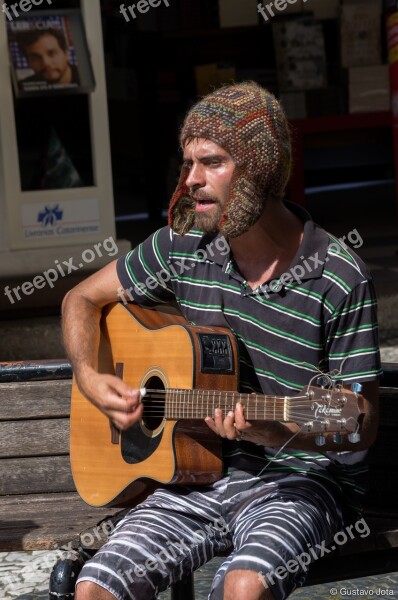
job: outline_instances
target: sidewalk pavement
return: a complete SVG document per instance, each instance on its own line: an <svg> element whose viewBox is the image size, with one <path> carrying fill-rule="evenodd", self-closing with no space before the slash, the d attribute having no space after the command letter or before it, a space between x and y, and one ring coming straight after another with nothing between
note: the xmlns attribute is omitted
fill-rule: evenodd
<svg viewBox="0 0 398 600"><path fill-rule="evenodd" d="M48 600L48 583L52 567L57 557L56 552L37 551L29 553L0 553L0 596L2 600ZM365 599L385 597L398 599L398 572L334 582L306 587L296 591L289 597L293 600L346 600L347 596L360 596ZM206 600L208 595L212 580L218 567L222 563L223 558L216 558L195 573L195 592L196 600ZM169 600L171 592L165 591L159 595L158 600Z"/></svg>

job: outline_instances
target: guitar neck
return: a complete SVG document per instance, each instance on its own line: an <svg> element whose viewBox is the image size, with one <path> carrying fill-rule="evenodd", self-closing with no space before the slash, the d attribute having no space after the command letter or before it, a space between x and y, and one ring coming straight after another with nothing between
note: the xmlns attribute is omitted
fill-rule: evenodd
<svg viewBox="0 0 398 600"><path fill-rule="evenodd" d="M220 408L225 416L230 411L234 411L237 402L241 402L245 409L245 416L248 421L263 420L287 421L287 414L290 398L251 393L228 392L212 390L167 389L164 395L164 390L162 396L165 400L165 417L169 419L203 419L209 415L214 415L215 408ZM155 397L154 391L148 390L150 396Z"/></svg>

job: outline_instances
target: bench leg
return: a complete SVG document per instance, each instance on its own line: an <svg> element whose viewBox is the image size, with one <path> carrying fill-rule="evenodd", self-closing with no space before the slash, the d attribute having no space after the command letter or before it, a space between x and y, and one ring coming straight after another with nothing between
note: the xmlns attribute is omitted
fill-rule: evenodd
<svg viewBox="0 0 398 600"><path fill-rule="evenodd" d="M51 572L49 586L49 600L74 600L76 582L79 574L83 566L87 559L87 557L81 555L79 551L69 551L66 558L60 558L55 564Z"/></svg>
<svg viewBox="0 0 398 600"><path fill-rule="evenodd" d="M194 577L192 573L180 581L171 586L171 600L195 600L194 589Z"/></svg>

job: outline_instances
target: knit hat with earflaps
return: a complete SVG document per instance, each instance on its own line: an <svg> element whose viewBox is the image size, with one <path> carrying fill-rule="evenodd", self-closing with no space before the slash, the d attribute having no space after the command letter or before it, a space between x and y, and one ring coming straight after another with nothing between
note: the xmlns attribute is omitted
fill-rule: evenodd
<svg viewBox="0 0 398 600"><path fill-rule="evenodd" d="M200 100L188 113L181 130L180 139L182 149L190 139L203 138L215 142L231 155L236 164L230 187L229 197L218 225L218 230L226 237L232 238L243 234L258 220L268 199L282 198L290 174L291 162L291 141L287 119L277 99L269 92L256 83L250 81L239 84L224 86ZM178 184L169 205L169 225L177 234L184 235L194 226L195 216L195 201L190 198L189 190L185 183L189 172L187 167L182 167Z"/></svg>

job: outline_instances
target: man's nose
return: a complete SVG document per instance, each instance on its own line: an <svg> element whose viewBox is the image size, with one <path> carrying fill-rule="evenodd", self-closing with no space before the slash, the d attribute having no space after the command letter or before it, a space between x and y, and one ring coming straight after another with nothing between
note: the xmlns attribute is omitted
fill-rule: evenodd
<svg viewBox="0 0 398 600"><path fill-rule="evenodd" d="M193 164L190 169L187 177L186 182L187 187L193 188L198 187L202 187L206 184L205 177L205 171L202 164Z"/></svg>
<svg viewBox="0 0 398 600"><path fill-rule="evenodd" d="M41 57L41 59L43 67L46 67L51 65L52 61L51 57L45 55Z"/></svg>

